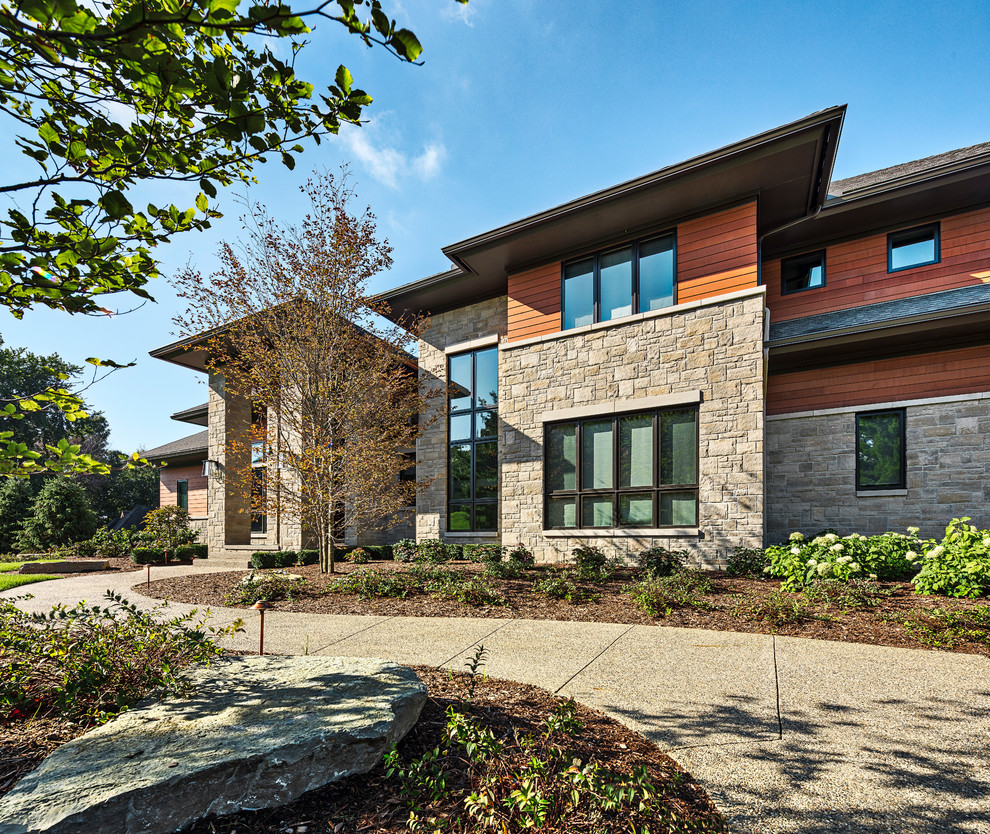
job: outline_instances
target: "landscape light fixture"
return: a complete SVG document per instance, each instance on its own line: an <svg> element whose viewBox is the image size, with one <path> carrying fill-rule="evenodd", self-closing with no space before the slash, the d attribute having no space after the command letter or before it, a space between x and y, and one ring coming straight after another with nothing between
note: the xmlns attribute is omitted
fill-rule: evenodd
<svg viewBox="0 0 990 834"><path fill-rule="evenodd" d="M259 650L259 656L264 656L264 628L265 612L273 607L267 602L263 600L260 600L251 607L260 612L260 627Z"/></svg>

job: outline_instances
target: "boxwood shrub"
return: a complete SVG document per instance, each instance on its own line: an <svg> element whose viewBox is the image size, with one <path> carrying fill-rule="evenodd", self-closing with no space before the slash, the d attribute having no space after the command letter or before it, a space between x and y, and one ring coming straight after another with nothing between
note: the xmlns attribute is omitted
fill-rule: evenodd
<svg viewBox="0 0 990 834"><path fill-rule="evenodd" d="M281 551L257 551L252 554L250 561L251 567L259 569L286 568L296 565L298 556L297 551L289 550Z"/></svg>
<svg viewBox="0 0 990 834"><path fill-rule="evenodd" d="M319 551L311 549L298 550L297 561L293 564L300 565L311 565L319 562Z"/></svg>
<svg viewBox="0 0 990 834"><path fill-rule="evenodd" d="M130 556L132 562L139 565L156 564L164 564L165 560L165 555L163 550L157 548L147 547L139 547L133 549Z"/></svg>
<svg viewBox="0 0 990 834"><path fill-rule="evenodd" d="M206 558L207 554L207 546L202 544L193 544L189 545L183 545L176 548L175 553L176 560L191 560L195 558Z"/></svg>

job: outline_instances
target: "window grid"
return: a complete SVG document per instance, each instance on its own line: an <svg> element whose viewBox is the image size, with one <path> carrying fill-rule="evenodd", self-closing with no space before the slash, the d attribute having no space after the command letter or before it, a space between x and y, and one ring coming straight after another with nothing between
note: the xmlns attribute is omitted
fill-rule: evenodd
<svg viewBox="0 0 990 834"><path fill-rule="evenodd" d="M631 412L608 417L596 417L578 421L563 421L544 424L544 529L610 529L606 527L586 524L584 517L584 498L596 496L613 497L611 528L640 529L685 526L660 523L661 500L664 494L693 492L695 500L694 525L698 524L698 476L700 469L698 434L698 409L679 407L645 412ZM661 421L663 413L693 412L695 420L695 458L694 463L695 481L691 483L661 484ZM652 416L652 486L621 486L620 427L622 419L647 415ZM612 422L612 488L604 489L584 488L582 483L584 466L583 429L586 424ZM546 440L551 428L575 425L575 489L550 490L548 480L550 469L549 446ZM620 496L652 493L652 524L620 524ZM550 527L550 500L559 498L575 498L575 527Z"/></svg>
<svg viewBox="0 0 990 834"><path fill-rule="evenodd" d="M669 237L673 268L670 306L677 305L677 245L675 229L666 232L652 235L570 260L561 265L561 330L567 330L581 325L567 326L566 289L565 284L567 267L589 260L593 261L592 274L592 323L602 322L601 287L601 268L602 258L627 248L631 248L631 288L630 315L648 311L641 309L640 286L640 247ZM604 321L615 320L622 318L617 316Z"/></svg>
<svg viewBox="0 0 990 834"><path fill-rule="evenodd" d="M478 387L478 356L494 355L497 387L497 347L490 347L448 357L448 382L452 380L451 363L468 354L471 358L471 387L468 407L452 408L451 399L448 395L448 468L447 485L448 495L447 532L495 532L497 528L498 459L497 452L497 428L495 435L480 437L478 429L483 415L491 413L497 425L497 389L492 403L479 404ZM495 452L494 459L496 476L495 497L478 497L477 470L479 447L491 447ZM452 463L454 448L468 445L470 452L469 496L465 498L454 498L453 468ZM455 439L451 424L458 418L465 418L471 422L470 438L460 437ZM468 526L453 526L454 513L468 513Z"/></svg>
<svg viewBox="0 0 990 834"><path fill-rule="evenodd" d="M906 489L906 410L901 408L856 413L856 419L856 470L855 475L857 491L901 489ZM896 469L896 480L891 479L882 483L864 484L863 462L865 455L863 445L864 435L862 425L872 418L879 418L893 416L898 417L898 459Z"/></svg>

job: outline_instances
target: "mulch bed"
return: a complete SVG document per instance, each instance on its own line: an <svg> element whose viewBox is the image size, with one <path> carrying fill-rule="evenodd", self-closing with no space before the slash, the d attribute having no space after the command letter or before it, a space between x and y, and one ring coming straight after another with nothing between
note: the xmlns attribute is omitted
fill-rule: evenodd
<svg viewBox="0 0 990 834"><path fill-rule="evenodd" d="M595 601L575 603L549 599L533 593L533 581L548 574L538 568L517 580L491 580L506 599L506 605L472 606L418 592L403 599L384 598L362 599L355 594L327 593L326 586L335 578L320 574L318 565L291 568L290 572L309 580L293 602L282 600L273 603L279 611L355 615L510 618L672 626L792 636L910 648L931 648L990 656L990 644L958 635L942 645L929 645L899 622L887 620L906 615L923 618L934 609L961 611L987 604L987 600L963 600L917 595L907 583L878 583L888 594L877 606L843 611L837 605L809 604L799 617L768 619L752 612L780 592L780 580L727 577L723 572L711 571L706 574L714 586L714 593L702 597L706 607L679 608L658 619L638 609L623 588L635 580L632 570L621 571L606 582L585 586L599 596ZM225 599L248 572L240 571L152 581L150 589L140 586L142 594L171 601L218 607L232 605ZM380 570L406 570L408 565L385 561L362 565L340 563L337 569L342 575L365 567ZM447 566L470 572L482 570L479 565L458 563ZM783 594L786 599L805 603L801 594Z"/></svg>
<svg viewBox="0 0 990 834"><path fill-rule="evenodd" d="M203 821L187 829L187 834L285 834L289 832L333 832L337 834L364 832L407 832L408 810L400 795L399 778L387 778L381 764L369 774L354 776L310 793L282 808L249 812ZM585 726L571 744L573 755L585 762L595 761L614 773L630 774L634 768L646 766L650 782L664 791L664 806L689 825L691 831L724 832L724 821L703 789L673 761L648 740L595 710L576 704L576 716ZM509 744L517 733L538 733L559 699L534 686L475 676L475 691L465 709ZM0 723L0 795L6 793L20 778L38 766L53 749L84 732L81 726L51 719L17 720ZM398 747L404 761L440 746L446 722L445 709L452 704L463 705L468 689L468 676L426 667L413 667L428 689L429 698L418 723ZM451 795L437 811L455 820L465 817L460 797ZM563 828L541 829L563 833L600 830L590 820L574 818ZM456 771L457 761L447 784L467 786L466 766Z"/></svg>

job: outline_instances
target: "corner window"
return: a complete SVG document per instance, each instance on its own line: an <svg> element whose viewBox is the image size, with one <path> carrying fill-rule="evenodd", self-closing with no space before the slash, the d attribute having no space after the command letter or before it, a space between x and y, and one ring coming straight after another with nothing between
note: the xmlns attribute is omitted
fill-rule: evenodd
<svg viewBox="0 0 990 834"><path fill-rule="evenodd" d="M497 531L498 468L497 436L498 422L497 348L493 347L449 357L448 369L449 394L448 405L448 531Z"/></svg>
<svg viewBox="0 0 990 834"><path fill-rule="evenodd" d="M179 480L176 484L177 506L188 512L188 480Z"/></svg>
<svg viewBox="0 0 990 834"><path fill-rule="evenodd" d="M696 526L698 522L698 452L697 407L628 414L598 419L547 424L544 431L545 445L544 485L545 489L544 527L548 529L638 527L644 528Z"/></svg>
<svg viewBox="0 0 990 834"><path fill-rule="evenodd" d="M908 230L890 233L888 237L888 272L892 272L937 263L940 259L939 224L933 224Z"/></svg>
<svg viewBox="0 0 990 834"><path fill-rule="evenodd" d="M860 490L883 489L902 489L906 487L905 467L905 409L890 410L860 413L856 415L856 488Z"/></svg>
<svg viewBox="0 0 990 834"><path fill-rule="evenodd" d="M825 286L825 251L819 251L781 260L782 295Z"/></svg>
<svg viewBox="0 0 990 834"><path fill-rule="evenodd" d="M671 233L636 241L616 249L606 250L564 265L562 272L562 329L566 330L671 306L675 303L675 235Z"/></svg>

